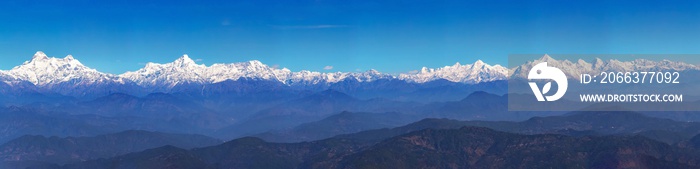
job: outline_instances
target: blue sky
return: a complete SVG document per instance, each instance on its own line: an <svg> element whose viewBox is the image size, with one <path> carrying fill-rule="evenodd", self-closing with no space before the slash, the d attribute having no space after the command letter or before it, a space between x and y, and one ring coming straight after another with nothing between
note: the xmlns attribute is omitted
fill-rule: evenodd
<svg viewBox="0 0 700 169"><path fill-rule="evenodd" d="M256 59L271 66L276 65L294 70L333 71L353 71L373 68L383 72L396 73L419 69L424 66L433 67L473 62L479 59L491 64L507 65L508 54L566 53L585 54L700 54L700 2L686 1L518 1L482 0L434 1L394 0L372 1L320 0L256 1L152 1L144 2L136 0L110 1L42 1L11 0L0 2L0 69L7 70L31 58L34 52L40 50L51 56L60 57L71 54L86 65L104 72L117 74L141 68L145 62L167 63L186 53L205 64L238 62ZM333 66L333 70L323 70L327 66Z"/></svg>

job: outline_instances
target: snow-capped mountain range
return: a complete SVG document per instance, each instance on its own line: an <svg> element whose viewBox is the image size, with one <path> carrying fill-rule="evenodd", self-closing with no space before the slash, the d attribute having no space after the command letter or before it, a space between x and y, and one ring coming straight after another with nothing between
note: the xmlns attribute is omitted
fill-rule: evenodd
<svg viewBox="0 0 700 169"><path fill-rule="evenodd" d="M352 79L361 82L369 82L381 79L397 79L415 83L423 83L441 79L445 79L453 82L468 83L476 83L506 79L507 69L499 65L491 66L479 60L473 64L462 65L458 63L452 66L446 66L442 68L430 69L425 67L419 72L401 74L397 76L372 70L361 72L338 72L328 73L305 71L293 72L286 68L274 68L255 60L245 62L222 64L214 64L210 66L195 63L187 54L172 62L163 64L155 63L147 63L144 68L119 75L103 73L83 65L70 55L63 58L49 57L39 50L32 59L8 71L0 71L0 76L4 82L9 83L20 81L26 81L40 87L49 86L61 83L72 82L81 85L87 85L99 83L133 83L145 88L167 88L182 84L198 83L203 84L211 84L229 80L236 80L243 78L261 80L275 80L287 85L326 84L335 83L348 79Z"/></svg>
<svg viewBox="0 0 700 169"><path fill-rule="evenodd" d="M112 82L124 83L124 79L119 76L103 73L85 66L77 60L73 58L73 56L69 55L64 58L50 58L45 54L40 51L33 56L32 60L24 62L21 66L17 66L10 70L1 72L6 79L2 79L6 82L27 81L37 86L44 86L53 85L66 82L74 82L77 84L86 84Z"/></svg>
<svg viewBox="0 0 700 169"><path fill-rule="evenodd" d="M245 62L225 64L215 64L208 66L197 64L188 56L184 55L173 62L164 64L153 63L149 63L142 69L132 72L127 72L118 76L132 81L144 87L162 87L167 88L186 83L193 83L210 84L222 82L228 80L237 80L241 78L264 80L275 80L287 85L304 84L335 83L349 77L361 82L366 82L379 79L394 78L392 75L381 73L375 70L370 70L366 72L359 72L345 73L341 72L329 73L314 72L308 71L293 72L286 68L281 69L270 67L256 60Z"/></svg>
<svg viewBox="0 0 700 169"><path fill-rule="evenodd" d="M556 67L563 71L567 76L569 78L579 80L581 74L597 74L601 72L623 72L646 71L672 71L700 70L700 67L695 65L682 62L676 62L667 60L657 61L642 59L637 59L630 61L621 61L613 59L605 61L597 57L592 64L580 59L575 62L572 62L568 60L557 60L546 54L538 60L528 62L522 65L515 67L509 71L513 73L507 77L514 78L527 78L530 69L540 62L547 62L548 66Z"/></svg>
<svg viewBox="0 0 700 169"><path fill-rule="evenodd" d="M228 80L236 80L241 78L271 80L275 80L288 85L321 84L335 83L349 78L361 82L369 82L381 79L398 79L418 83L424 83L439 79L445 79L453 82L470 83L477 83L498 80L504 80L507 74L507 69L499 65L492 66L485 63L480 60L473 64L462 65L458 63L454 65L436 69L429 69L425 67L420 72L411 74L401 74L397 77L389 74L379 72L373 69L363 72L337 72L329 73L315 72L303 70L298 72L293 72L286 68L279 69L270 67L256 60L245 62L225 64L214 64L210 66L200 65L196 64L189 56L185 55L173 62L164 64L149 63L142 69L132 72L128 72L118 76L132 81L142 86L149 87L171 87L181 83L216 83Z"/></svg>
<svg viewBox="0 0 700 169"><path fill-rule="evenodd" d="M487 64L480 60L477 60L474 64L461 65L459 62L452 66L446 66L441 68L435 69L424 67L417 73L409 74L400 74L398 77L399 79L417 83L423 83L433 81L437 79L443 79L454 82L471 83L476 83L500 80L505 80L508 73L508 69L499 65L492 66Z"/></svg>
<svg viewBox="0 0 700 169"><path fill-rule="evenodd" d="M669 70L700 70L697 66L681 62L661 61L653 61L640 59L626 62L615 60L605 61L598 59L593 63L588 63L582 60L576 62L556 60L547 55L537 60L509 69L499 65L489 65L478 59L474 64L456 64L439 68L430 68L424 67L419 70L394 75L372 70L361 72L334 72L330 73L307 71L305 70L294 72L286 68L271 67L256 60L246 62L206 65L198 64L188 56L184 55L172 62L163 64L155 63L147 63L144 68L119 75L104 73L86 66L70 55L63 58L49 57L42 52L37 52L32 59L10 70L4 71L0 70L0 81L4 82L9 88L36 88L37 92L44 93L54 93L73 96L98 95L116 92L168 92L175 87L185 85L203 86L228 81L237 81L241 79L273 82L292 87L307 86L322 86L319 89L344 81L371 82L379 80L397 80L415 84L421 84L443 79L454 83L471 84L503 80L515 77L526 77L527 72L521 70L528 70L537 63L547 61L549 65L559 67L571 78L578 78L578 74L605 71L632 71ZM3 88L0 92L8 90ZM25 86L30 83L30 87Z"/></svg>

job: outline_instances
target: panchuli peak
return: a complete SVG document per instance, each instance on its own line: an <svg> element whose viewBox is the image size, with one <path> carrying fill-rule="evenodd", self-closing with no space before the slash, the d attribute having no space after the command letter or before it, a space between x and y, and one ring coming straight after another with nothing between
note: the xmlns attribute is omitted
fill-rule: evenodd
<svg viewBox="0 0 700 169"><path fill-rule="evenodd" d="M39 60L48 59L48 56L44 53L41 51L37 51L34 55L32 59L33 60Z"/></svg>
<svg viewBox="0 0 700 169"><path fill-rule="evenodd" d="M248 63L252 66L256 66L256 67L265 65L260 61L258 60L250 60Z"/></svg>
<svg viewBox="0 0 700 169"><path fill-rule="evenodd" d="M176 64L179 65L194 65L196 64L194 60L193 60L186 54L185 54L173 62Z"/></svg>

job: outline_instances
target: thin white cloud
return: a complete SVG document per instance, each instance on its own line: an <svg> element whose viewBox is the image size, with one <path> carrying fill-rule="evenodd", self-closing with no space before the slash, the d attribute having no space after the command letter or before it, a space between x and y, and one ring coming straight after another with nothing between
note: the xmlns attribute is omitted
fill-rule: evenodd
<svg viewBox="0 0 700 169"><path fill-rule="evenodd" d="M273 25L272 27L276 28L277 29L323 29L336 28L340 28L349 27L346 25L327 25L321 24L323 25Z"/></svg>
<svg viewBox="0 0 700 169"><path fill-rule="evenodd" d="M335 67L328 65L330 66L326 66L322 69L327 70L331 70Z"/></svg>
<svg viewBox="0 0 700 169"><path fill-rule="evenodd" d="M204 60L202 59L195 59L196 62L200 62Z"/></svg>

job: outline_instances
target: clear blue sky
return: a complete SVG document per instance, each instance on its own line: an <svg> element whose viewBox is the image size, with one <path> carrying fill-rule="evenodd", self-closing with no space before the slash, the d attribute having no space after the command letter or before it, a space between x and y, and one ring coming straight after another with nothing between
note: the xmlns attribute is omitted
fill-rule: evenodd
<svg viewBox="0 0 700 169"><path fill-rule="evenodd" d="M0 69L7 70L31 58L35 51L42 50L50 56L62 57L72 54L86 65L104 72L117 74L141 68L145 62L167 63L186 53L203 64L238 62L256 59L270 65L277 65L295 70L332 71L353 71L373 68L383 72L396 73L419 69L423 66L440 67L458 62L470 63L480 59L488 63L507 65L507 54L538 53L638 53L642 54L675 53L700 53L700 1L662 1L656 2L636 1L533 1L467 0L445 1L383 0L371 1L323 0L298 0L276 1L259 0L209 1L151 1L131 0L109 1L44 1L10 0L0 2ZM333 66L334 70L322 70L326 66Z"/></svg>

